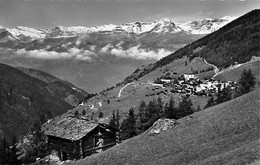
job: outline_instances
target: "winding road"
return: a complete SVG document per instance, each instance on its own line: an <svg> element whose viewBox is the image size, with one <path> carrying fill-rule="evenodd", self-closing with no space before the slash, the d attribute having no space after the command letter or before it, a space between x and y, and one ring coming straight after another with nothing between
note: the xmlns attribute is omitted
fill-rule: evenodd
<svg viewBox="0 0 260 165"><path fill-rule="evenodd" d="M125 88L129 85L133 84L134 83L129 83L127 84L123 87L121 88L118 94L118 98L121 97L121 94L124 88Z"/></svg>

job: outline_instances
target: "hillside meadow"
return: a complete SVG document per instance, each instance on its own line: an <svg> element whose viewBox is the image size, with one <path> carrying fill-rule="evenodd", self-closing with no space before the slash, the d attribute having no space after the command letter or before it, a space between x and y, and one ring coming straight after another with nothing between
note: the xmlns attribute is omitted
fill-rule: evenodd
<svg viewBox="0 0 260 165"><path fill-rule="evenodd" d="M134 138L127 140L116 146L102 153L87 157L85 159L74 162L67 163L79 165L86 164L108 164L121 165L140 164L144 165L161 164L195 164L200 165L227 164L232 165L253 163L260 159L259 146L260 117L259 113L260 97L260 90L259 88L254 91L230 101L218 105L204 110L178 120L176 126L170 129L157 134L149 134L146 132Z"/></svg>

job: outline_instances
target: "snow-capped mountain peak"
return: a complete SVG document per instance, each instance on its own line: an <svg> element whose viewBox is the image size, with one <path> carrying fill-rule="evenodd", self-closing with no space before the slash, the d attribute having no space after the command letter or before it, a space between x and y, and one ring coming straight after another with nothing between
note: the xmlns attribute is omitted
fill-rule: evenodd
<svg viewBox="0 0 260 165"><path fill-rule="evenodd" d="M111 24L104 24L106 25L96 26L92 28L90 28L92 32L98 32L101 31L99 32L110 31L114 31L116 29L117 25Z"/></svg>
<svg viewBox="0 0 260 165"><path fill-rule="evenodd" d="M20 26L15 27L17 28L11 28L13 29L6 28L6 30L10 32L15 38L20 38L18 39L24 38L28 38L35 39L44 38L46 33L46 31L45 30L41 30L28 27Z"/></svg>
<svg viewBox="0 0 260 165"><path fill-rule="evenodd" d="M80 34L87 33L91 30L89 28L82 26L77 26L67 27L61 26L57 26L53 28L47 31L49 32L46 35L46 37L50 38L65 37L70 37L79 35Z"/></svg>
<svg viewBox="0 0 260 165"><path fill-rule="evenodd" d="M234 17L224 16L226 17L224 17L220 19L214 19L210 18L200 19L194 21L190 21L179 25L180 27L186 31L187 31L192 34L208 34L213 32L217 30L227 24L233 20L234 20Z"/></svg>
<svg viewBox="0 0 260 165"><path fill-rule="evenodd" d="M156 22L161 23L172 23L172 21L168 18L163 18L158 21Z"/></svg>
<svg viewBox="0 0 260 165"><path fill-rule="evenodd" d="M156 26L154 27L153 32L160 33L164 33L168 32L173 33L182 31L182 29L178 26L174 24L171 20L167 18L164 18L162 19L157 22L156 21Z"/></svg>
<svg viewBox="0 0 260 165"><path fill-rule="evenodd" d="M131 32L132 32L139 35L140 34L145 33L151 31L154 27L155 26L154 23L148 22L134 22L136 23L132 23L132 26L130 23L130 25L127 29L126 31Z"/></svg>
<svg viewBox="0 0 260 165"><path fill-rule="evenodd" d="M119 25L111 24L107 24L99 26L92 27L76 26L67 27L61 26L57 26L53 28L45 30L21 26L17 26L16 28L5 28L2 26L0 26L0 29L5 29L11 34L14 39L23 40L27 41L28 40L40 39L45 38L76 37L86 33L104 33L108 34L113 33L124 33L140 35L146 33L175 33L183 31L187 33L194 34L208 34L220 28L235 19L236 17L225 16L219 19L214 19L210 18L200 19L193 21L185 22L187 23L177 24L173 23L169 18L163 18L159 20L152 22L137 22L127 23Z"/></svg>
<svg viewBox="0 0 260 165"><path fill-rule="evenodd" d="M238 17L227 16L225 16L221 18L223 20L232 21L236 19Z"/></svg>

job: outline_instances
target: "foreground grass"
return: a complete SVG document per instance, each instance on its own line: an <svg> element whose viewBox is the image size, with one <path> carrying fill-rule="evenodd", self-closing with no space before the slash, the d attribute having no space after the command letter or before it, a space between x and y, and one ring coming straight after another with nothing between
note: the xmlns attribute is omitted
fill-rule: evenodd
<svg viewBox="0 0 260 165"><path fill-rule="evenodd" d="M196 164L200 165L221 164L248 164L253 163L260 159L260 153L259 149L260 143L259 139L260 135L260 117L259 113L260 103L260 90L258 89L253 92L225 103L212 107L176 121L178 124L173 128L155 135L150 135L144 133L134 138L128 140L102 153L91 156L79 161L70 163L79 165L84 164L106 164L110 165L123 164L129 165L136 164L179 164Z"/></svg>

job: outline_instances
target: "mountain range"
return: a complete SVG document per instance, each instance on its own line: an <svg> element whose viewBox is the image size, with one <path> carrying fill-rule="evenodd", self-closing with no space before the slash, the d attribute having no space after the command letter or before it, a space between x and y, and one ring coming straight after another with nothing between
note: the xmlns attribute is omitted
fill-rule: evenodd
<svg viewBox="0 0 260 165"><path fill-rule="evenodd" d="M232 20L230 17L224 17L220 19L209 19L197 20L180 24L174 23L170 20L165 18L158 21L150 22L136 22L119 25L108 24L89 28L76 26L74 27L64 27L60 26L49 29L38 29L19 26L13 29L0 27L0 58L1 62L15 67L20 66L32 68L44 71L64 80L68 81L89 92L98 92L117 83L122 81L125 77L133 72L136 68L156 61L170 54L180 48L214 31L223 26Z"/></svg>
<svg viewBox="0 0 260 165"><path fill-rule="evenodd" d="M100 26L90 27L90 28L82 26L77 26L67 27L59 26L49 29L37 29L28 27L18 26L15 28L5 28L1 25L0 28L3 31L9 32L9 39L15 39L23 41L23 40L28 39L34 40L35 39L49 38L68 37L78 36L87 33L126 33L130 34L141 35L145 33L174 33L182 31L192 34L208 34L215 31L226 24L235 19L234 17L225 16L225 17L218 19L206 18L188 22L175 24L170 19L166 18L157 21L151 22L137 22L121 24L121 25L108 24Z"/></svg>

